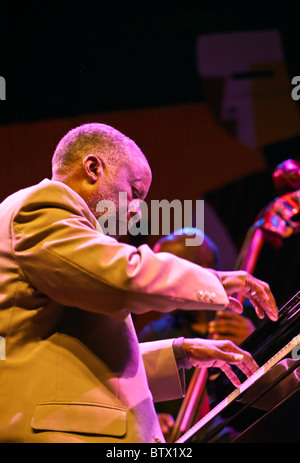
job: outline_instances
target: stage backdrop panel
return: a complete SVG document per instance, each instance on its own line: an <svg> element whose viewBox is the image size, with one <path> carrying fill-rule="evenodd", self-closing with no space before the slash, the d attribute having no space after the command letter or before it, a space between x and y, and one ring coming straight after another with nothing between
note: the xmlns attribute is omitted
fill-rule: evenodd
<svg viewBox="0 0 300 463"><path fill-rule="evenodd" d="M195 199L204 194L254 172L264 170L265 162L260 149L252 149L245 146L218 125L207 106L203 104L188 104L172 106L106 113L83 115L77 117L28 123L20 123L0 127L0 201L14 191L40 181L43 177L51 177L51 157L57 143L68 130L83 123L96 121L112 125L136 141L147 157L153 172L153 181L149 194L149 199Z"/></svg>

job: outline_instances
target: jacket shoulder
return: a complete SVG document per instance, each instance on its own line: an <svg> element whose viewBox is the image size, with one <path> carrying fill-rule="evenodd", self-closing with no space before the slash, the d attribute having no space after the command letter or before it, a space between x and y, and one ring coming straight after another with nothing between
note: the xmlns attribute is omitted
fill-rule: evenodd
<svg viewBox="0 0 300 463"><path fill-rule="evenodd" d="M95 225L96 220L83 198L68 186L61 182L45 179L37 184L24 189L20 190L4 200L0 207L3 211L9 207L10 211L14 210L14 216L22 209L28 211L38 210L44 208L57 208L66 210L75 214L79 214L84 216Z"/></svg>

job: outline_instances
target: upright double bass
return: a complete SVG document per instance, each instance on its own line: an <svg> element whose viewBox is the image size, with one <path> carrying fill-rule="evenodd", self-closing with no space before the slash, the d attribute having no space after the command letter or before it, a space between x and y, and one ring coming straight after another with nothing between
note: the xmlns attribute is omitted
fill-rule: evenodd
<svg viewBox="0 0 300 463"><path fill-rule="evenodd" d="M244 270L253 275L257 261L264 243L268 242L275 247L281 246L283 240L295 234L300 232L300 221L293 220L300 212L300 162L296 161L292 159L288 159L277 166L274 171L272 177L275 188L280 194L261 211L247 233L236 262L235 270ZM208 375L207 368L197 368L194 372L175 422L170 438L170 442L174 442L197 422L208 410L207 405L206 383ZM243 298L239 296L239 299L242 303Z"/></svg>

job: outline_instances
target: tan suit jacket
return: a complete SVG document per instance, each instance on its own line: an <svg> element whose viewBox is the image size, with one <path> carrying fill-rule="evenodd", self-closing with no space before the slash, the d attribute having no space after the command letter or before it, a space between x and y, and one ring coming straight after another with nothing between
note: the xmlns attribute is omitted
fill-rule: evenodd
<svg viewBox="0 0 300 463"><path fill-rule="evenodd" d="M141 313L148 310L167 312L176 308L193 309L221 309L228 301L224 289L217 278L209 271L166 253L154 254L146 244L138 248L123 244L103 234L98 223L81 197L63 183L46 180L37 185L20 191L6 199L0 206L0 334L6 342L6 360L0 361L0 442L157 442L163 440L152 400L164 400L182 396L182 384L172 349L172 340L138 344L130 313ZM198 290L216 294L215 303L199 301Z"/></svg>

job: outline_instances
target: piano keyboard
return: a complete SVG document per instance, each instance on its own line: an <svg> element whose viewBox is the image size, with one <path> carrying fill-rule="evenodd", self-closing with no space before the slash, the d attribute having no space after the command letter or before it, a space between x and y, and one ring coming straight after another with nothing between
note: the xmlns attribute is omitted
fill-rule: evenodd
<svg viewBox="0 0 300 463"><path fill-rule="evenodd" d="M298 334L261 367L252 375L244 381L240 387L236 389L217 405L184 434L174 443L183 443L187 441L206 424L212 419L234 400L242 393L248 389L252 385L269 370L287 355L295 348L300 345L300 334Z"/></svg>

